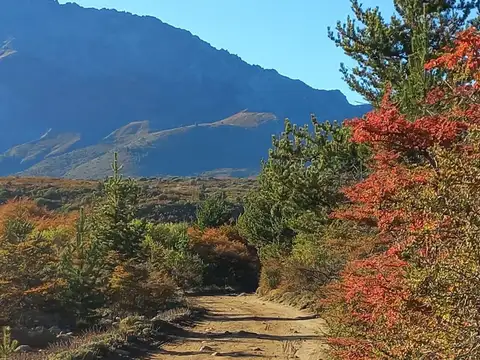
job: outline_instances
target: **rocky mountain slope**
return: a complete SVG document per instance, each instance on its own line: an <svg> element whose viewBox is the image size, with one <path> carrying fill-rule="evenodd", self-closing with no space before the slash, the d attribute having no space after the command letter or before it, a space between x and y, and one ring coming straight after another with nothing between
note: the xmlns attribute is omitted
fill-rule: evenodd
<svg viewBox="0 0 480 360"><path fill-rule="evenodd" d="M218 50L187 31L175 28L153 17L143 17L113 10L84 9L74 4L59 5L56 0L1 0L0 5L0 39L10 40L16 53L0 62L0 155L0 175L16 173L27 175L91 178L103 177L108 171L112 152L117 151L128 175L144 176L165 175L189 175L225 169L242 169L236 174L248 174L258 169L261 158L267 155L272 133L281 132L284 117L301 124L309 121L309 115L314 112L319 119L341 120L363 114L369 106L351 106L341 92L316 90L299 81L282 76L275 71L248 64L225 50Z"/></svg>

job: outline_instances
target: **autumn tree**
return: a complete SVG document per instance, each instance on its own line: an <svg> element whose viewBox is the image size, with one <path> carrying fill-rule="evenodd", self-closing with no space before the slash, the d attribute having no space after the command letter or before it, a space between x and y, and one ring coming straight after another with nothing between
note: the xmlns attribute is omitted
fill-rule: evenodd
<svg viewBox="0 0 480 360"><path fill-rule="evenodd" d="M446 73L445 84L432 89L424 99L425 114L412 118L403 112L387 93L379 109L349 123L355 143L368 143L374 151L371 173L365 180L343 190L352 203L334 212L335 217L366 224L378 228L378 234L373 240L382 245L376 252L367 257L351 261L344 270L340 281L329 286L329 312L334 336L330 340L336 357L342 359L404 359L408 358L451 359L477 359L480 355L476 330L480 324L480 318L477 305L480 269L477 265L480 254L478 243L478 202L476 194L479 186L480 164L479 120L480 116L478 81L480 77L480 36L474 28L457 35L454 47L446 48L446 53L428 63L426 71Z"/></svg>
<svg viewBox="0 0 480 360"><path fill-rule="evenodd" d="M394 94L402 89L406 78L411 74L407 63L415 52L413 36L413 30L423 25L421 15L425 13L427 19L428 29L427 35L428 43L428 51L425 55L427 61L435 57L444 46L451 44L456 33L468 26L478 4L477 0L438 0L433 1L411 0L393 0L395 12L388 20L383 16L379 8L363 8L359 0L350 0L354 17L348 16L345 24L339 21L334 30L329 28L329 36L337 46L342 48L345 54L354 60L358 64L350 70L343 63L340 69L344 79L352 90L360 94L370 103L378 106L386 89L386 85L390 84Z"/></svg>
<svg viewBox="0 0 480 360"><path fill-rule="evenodd" d="M22 200L8 202L0 207L0 323L15 324L22 320L31 326L36 314L42 313L62 312L60 295L63 290L65 283L58 275L57 267L58 261L59 245L69 237L71 230L68 224L71 220L67 217L60 216L39 207L32 201Z"/></svg>

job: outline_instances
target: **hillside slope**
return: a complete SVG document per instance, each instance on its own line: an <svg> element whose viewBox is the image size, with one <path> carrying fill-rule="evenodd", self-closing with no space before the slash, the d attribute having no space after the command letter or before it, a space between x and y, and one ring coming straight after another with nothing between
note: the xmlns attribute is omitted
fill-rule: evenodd
<svg viewBox="0 0 480 360"><path fill-rule="evenodd" d="M23 173L36 175L98 177L103 175L103 159L114 149L123 152L124 161L132 164L130 170L131 175L190 174L222 168L258 167L261 158L267 155L271 134L281 131L285 116L298 123L308 122L310 113L315 113L320 120L349 118L363 114L369 107L350 105L341 92L316 90L299 81L282 76L275 71L248 64L224 50L218 50L187 31L175 28L153 17L143 17L113 10L84 9L74 4L59 5L55 0L1 0L0 5L0 39L12 39L12 46L17 52L0 63L0 153L5 152L1 158L0 174ZM144 144L121 141L105 141L107 135L139 121L148 121L149 132L154 135L170 129L170 136L151 136ZM69 165L67 170L63 168L66 161Z"/></svg>

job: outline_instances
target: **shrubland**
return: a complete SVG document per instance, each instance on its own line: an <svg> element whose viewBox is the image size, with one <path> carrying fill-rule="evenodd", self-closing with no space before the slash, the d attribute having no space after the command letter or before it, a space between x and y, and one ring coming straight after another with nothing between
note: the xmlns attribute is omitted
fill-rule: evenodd
<svg viewBox="0 0 480 360"><path fill-rule="evenodd" d="M480 113L480 34L471 24L473 1L424 2L401 0L394 2L397 12L388 24L377 9L363 10L356 1L351 1L357 18L364 26L356 28L351 19L337 27L336 43L359 63L353 72L343 69L347 82L374 105L373 110L360 119L319 123L313 115L310 126L299 127L286 120L284 132L273 140L272 148L253 189L243 198L240 218L237 197L249 190L208 192L191 193L198 200L192 207L195 216L175 221L154 221L144 205L146 183L122 177L115 157L112 175L96 188L92 198L66 210L53 205L60 198L54 190L35 200L24 198L5 201L0 208L0 323L5 326L2 354L9 354L22 342L20 329L50 328L76 331L101 326L111 329L92 336L107 343L121 343L126 335L147 329L144 320L185 305L183 293L211 288L232 288L239 291L257 291L261 295L318 311L328 323L329 358L347 360L386 359L479 359L479 263Z"/></svg>
<svg viewBox="0 0 480 360"><path fill-rule="evenodd" d="M251 291L257 287L258 263L255 249L244 240L233 225L227 225L235 209L223 194L205 194L199 207L196 223L172 223L152 222L140 215L141 190L138 180L121 177L121 168L115 156L112 166L112 175L99 185L92 203L75 211L61 212L49 209L37 201L25 197L6 201L0 208L0 325L10 330L4 336L6 344L12 337L11 347L5 345L4 353L13 349L19 351L41 349L59 342L76 343L75 349L59 346L49 355L53 360L60 352L69 357L76 348L89 349L91 345L78 343L82 333L96 328L97 335L83 338L123 344L122 324L134 322L126 327L131 335L146 336L155 330L147 319L155 319L166 311L187 306L184 294L189 291L198 291L207 287L232 288L241 291ZM109 349L110 345L104 344L102 349Z"/></svg>

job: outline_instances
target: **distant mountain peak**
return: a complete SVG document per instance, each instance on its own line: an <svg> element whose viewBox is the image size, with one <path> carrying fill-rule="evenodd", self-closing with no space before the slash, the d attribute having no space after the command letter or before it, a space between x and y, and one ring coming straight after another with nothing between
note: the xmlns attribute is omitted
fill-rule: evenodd
<svg viewBox="0 0 480 360"><path fill-rule="evenodd" d="M120 141L129 139L133 137L142 136L146 136L149 132L149 121L138 121L136 122L132 122L114 131L104 138L105 141Z"/></svg>
<svg viewBox="0 0 480 360"><path fill-rule="evenodd" d="M218 50L188 31L173 27L156 18L109 10L86 9L74 4L61 5L55 0L0 0L0 40L14 39L11 46L18 52L0 62L0 154L0 175L15 173L37 175L80 177L101 177L109 170L110 152L118 150L125 161L130 175L186 175L209 172L219 169L258 169L271 144L271 133L281 133L285 117L301 125L309 122L311 112L320 120L341 120L362 115L369 107L349 104L345 96L337 90L316 90L299 80L293 80L272 70L249 64L226 50Z"/></svg>
<svg viewBox="0 0 480 360"><path fill-rule="evenodd" d="M278 120L274 113L258 112L251 112L246 109L215 123L217 125L227 125L244 127L245 128L256 127L268 122Z"/></svg>

